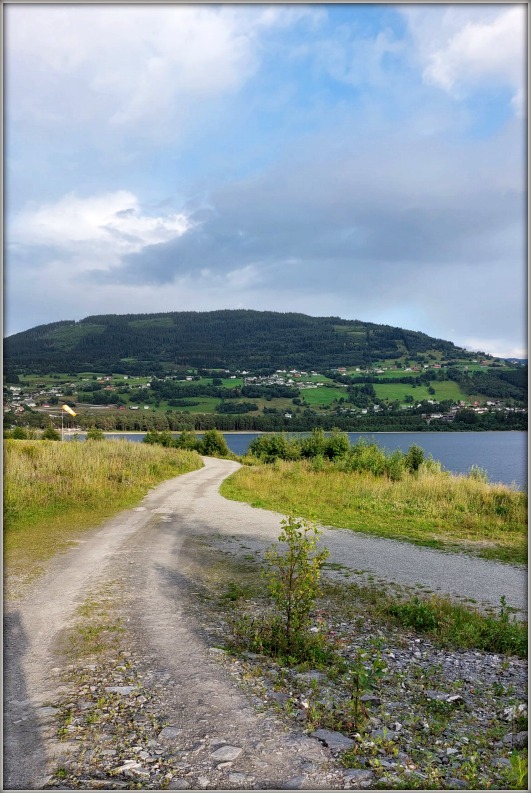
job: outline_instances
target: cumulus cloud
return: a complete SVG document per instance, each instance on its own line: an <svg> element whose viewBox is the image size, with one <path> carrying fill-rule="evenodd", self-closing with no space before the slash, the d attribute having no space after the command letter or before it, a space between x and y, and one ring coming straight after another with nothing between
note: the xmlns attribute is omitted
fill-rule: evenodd
<svg viewBox="0 0 531 793"><path fill-rule="evenodd" d="M6 76L6 94L11 97L10 118L45 127L61 123L87 131L107 125L107 134L127 131L151 139L178 137L182 130L197 121L201 106L215 103L236 92L252 78L258 68L260 52L258 37L262 31L296 24L306 17L313 19L316 14L307 8L282 14L268 8L263 9L184 5L12 6L6 9L6 49L9 53L10 67Z"/></svg>
<svg viewBox="0 0 531 793"><path fill-rule="evenodd" d="M468 95L476 87L504 86L513 92L511 103L517 112L521 112L525 79L526 9L522 3L507 7L480 5L474 6L426 8L411 6L403 9L422 67L423 78L426 82L439 87L458 98Z"/></svg>
<svg viewBox="0 0 531 793"><path fill-rule="evenodd" d="M136 196L124 190L86 197L79 197L74 194L66 195L56 202L30 206L15 215L8 227L7 240L12 249L23 248L49 248L55 252L49 261L67 259L78 270L97 268L102 270L118 264L124 254L138 253L147 246L164 243L183 235L192 227L191 221L182 212L163 215L147 215L142 209ZM42 267L43 259L41 254L40 261Z"/></svg>

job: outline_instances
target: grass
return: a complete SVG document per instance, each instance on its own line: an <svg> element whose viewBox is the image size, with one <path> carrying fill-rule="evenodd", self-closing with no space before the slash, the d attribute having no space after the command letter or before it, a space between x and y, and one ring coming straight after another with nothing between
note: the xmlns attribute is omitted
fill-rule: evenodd
<svg viewBox="0 0 531 793"><path fill-rule="evenodd" d="M472 478L436 472L420 472L419 476L408 476L397 482L365 472L340 472L331 464L325 464L323 470L317 471L306 461L291 462L278 461L274 465L244 466L223 482L220 491L227 498L247 502L254 506L310 519L326 525L346 528L375 535L445 549L472 551L485 557L520 563L527 562L527 494L503 485L488 484Z"/></svg>
<svg viewBox="0 0 531 793"><path fill-rule="evenodd" d="M323 386L312 389L303 389L300 394L300 398L313 407L332 404L341 397L347 397L346 389L331 385L329 386Z"/></svg>
<svg viewBox="0 0 531 793"><path fill-rule="evenodd" d="M134 505L154 486L164 480L202 467L198 453L119 441L88 441L83 443L42 441L9 441L5 441L4 469L4 557L8 576L23 580L30 578L42 568L42 563L56 553L69 547L83 530L92 528L120 510Z"/></svg>

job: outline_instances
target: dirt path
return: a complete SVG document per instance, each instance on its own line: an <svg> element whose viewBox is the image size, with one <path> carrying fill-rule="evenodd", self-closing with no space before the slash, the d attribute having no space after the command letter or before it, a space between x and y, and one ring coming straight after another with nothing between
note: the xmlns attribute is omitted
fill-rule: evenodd
<svg viewBox="0 0 531 793"><path fill-rule="evenodd" d="M51 563L48 571L20 601L5 603L4 698L4 789L42 789L56 760L50 704L59 694L55 651L56 639L91 589L106 581L118 583L123 599L128 628L142 657L151 659L167 680L166 708L175 731L176 749L195 752L197 772L204 785L238 788L237 774L247 775L250 785L259 789L306 786L312 789L341 787L335 769L328 766L330 755L316 740L289 732L272 718L256 712L208 650L194 621L186 614L186 596L193 589L183 545L188 537L206 537L241 554L243 547L259 552L278 536L279 516L222 498L217 491L221 480L239 466L231 461L205 459L205 468L169 481L156 488L136 509L126 511L79 542L77 546ZM346 531L328 530L324 539L334 559L353 571L363 569L393 580L426 583L433 588L497 605L503 593L510 604L523 608L526 602L526 573L506 565L419 549L399 543L361 537ZM224 763L215 752L226 744L237 757ZM228 773L236 774L234 783L229 782Z"/></svg>

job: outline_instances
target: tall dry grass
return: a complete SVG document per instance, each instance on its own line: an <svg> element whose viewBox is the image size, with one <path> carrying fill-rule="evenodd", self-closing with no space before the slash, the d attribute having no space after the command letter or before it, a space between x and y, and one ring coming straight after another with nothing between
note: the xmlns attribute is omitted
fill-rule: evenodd
<svg viewBox="0 0 531 793"><path fill-rule="evenodd" d="M123 441L89 441L81 442L23 441L7 440L4 447L4 552L7 572L26 576L44 560L59 550L68 546L80 531L94 526L116 512L138 502L150 488L164 480L201 467L203 462L196 452L168 449Z"/></svg>
<svg viewBox="0 0 531 793"><path fill-rule="evenodd" d="M278 461L274 464L241 468L223 483L221 492L226 497L249 502L253 505L311 519L322 524L349 528L391 538L413 541L438 547L458 546L478 552L487 557L522 562L527 559L527 494L503 485L489 484L471 477L450 475L422 466L417 475L408 475L396 482L384 477L377 477L368 472L344 472L329 464L317 471L308 461Z"/></svg>

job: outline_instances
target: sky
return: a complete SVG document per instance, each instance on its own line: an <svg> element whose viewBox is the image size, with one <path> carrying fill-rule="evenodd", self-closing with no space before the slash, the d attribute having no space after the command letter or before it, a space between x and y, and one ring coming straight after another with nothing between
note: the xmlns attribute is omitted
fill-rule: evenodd
<svg viewBox="0 0 531 793"><path fill-rule="evenodd" d="M4 335L47 323L92 315L247 308L357 319L416 330L498 356L527 357L526 4L183 5L4 4L4 201Z"/></svg>

